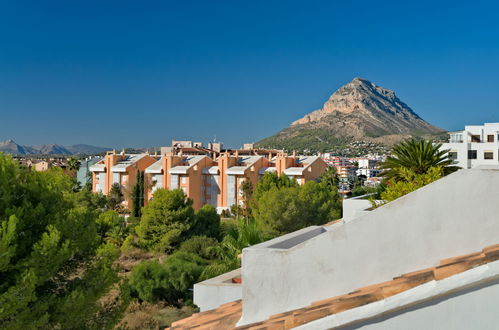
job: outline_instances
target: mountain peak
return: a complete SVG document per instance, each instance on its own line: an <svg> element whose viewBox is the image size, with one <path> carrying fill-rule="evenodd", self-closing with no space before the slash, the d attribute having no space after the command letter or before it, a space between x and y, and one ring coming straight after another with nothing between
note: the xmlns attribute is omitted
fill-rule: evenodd
<svg viewBox="0 0 499 330"><path fill-rule="evenodd" d="M276 141L282 141L286 139L293 139L297 141L307 134L311 141L335 138L368 141L373 140L385 142L384 136L405 137L437 134L444 131L439 128L431 125L420 117L406 104L397 97L394 91L380 86L364 78L356 77L351 81L339 88L330 96L321 109L312 112L299 119L270 139ZM279 142L276 147L284 145ZM322 135L319 139L317 134ZM266 146L273 146L261 143Z"/></svg>

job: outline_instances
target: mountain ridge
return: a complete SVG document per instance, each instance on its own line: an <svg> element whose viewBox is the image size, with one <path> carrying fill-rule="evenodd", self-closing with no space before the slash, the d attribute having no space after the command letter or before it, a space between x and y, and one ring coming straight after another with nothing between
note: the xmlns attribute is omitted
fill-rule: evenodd
<svg viewBox="0 0 499 330"><path fill-rule="evenodd" d="M446 132L445 131L428 123L397 97L394 91L377 85L366 79L357 77L350 82L337 89L328 99L320 109L311 112L291 123L289 127L283 129L274 135L260 141L256 144L263 147L270 147L289 150L291 149L302 150L308 146L309 151L324 152L339 149L340 144L344 146L356 141L363 141L387 146L409 137L438 136Z"/></svg>
<svg viewBox="0 0 499 330"><path fill-rule="evenodd" d="M78 144L69 146L65 146L57 144L48 144L36 146L29 146L17 144L14 140L10 139L4 141L0 141L0 152L16 155L85 155L101 153L110 149L106 148L83 144Z"/></svg>

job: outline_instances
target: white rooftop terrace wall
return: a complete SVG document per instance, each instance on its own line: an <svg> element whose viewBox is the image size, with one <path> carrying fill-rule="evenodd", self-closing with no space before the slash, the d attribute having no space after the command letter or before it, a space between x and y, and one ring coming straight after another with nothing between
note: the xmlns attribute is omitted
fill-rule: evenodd
<svg viewBox="0 0 499 330"><path fill-rule="evenodd" d="M193 302L199 307L201 312L219 307L220 305L237 300L242 299L242 284L232 283L233 278L241 276L241 268L235 270L201 282L195 284L194 287Z"/></svg>
<svg viewBox="0 0 499 330"><path fill-rule="evenodd" d="M327 227L310 227L243 250L242 268L243 302L243 315L238 325L265 320L271 315L306 306L313 302L349 292L365 286L389 280L401 274L437 265L441 259L472 253L486 246L499 243L499 168L491 169L481 169L461 170L348 222L340 222Z"/></svg>

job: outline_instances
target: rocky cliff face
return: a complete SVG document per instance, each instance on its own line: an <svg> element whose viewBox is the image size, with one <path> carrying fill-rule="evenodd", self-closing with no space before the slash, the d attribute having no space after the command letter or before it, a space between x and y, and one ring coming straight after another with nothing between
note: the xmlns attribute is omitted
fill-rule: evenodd
<svg viewBox="0 0 499 330"><path fill-rule="evenodd" d="M442 130L426 122L396 96L394 91L381 87L363 78L355 78L349 83L338 89L325 103L323 108L312 112L292 123L292 126L311 124L315 126L336 126L340 128L344 126L352 126L347 123L335 122L335 119L346 118L350 117L356 127L350 134L361 138L363 132L365 136L378 136L390 134L432 134L442 132ZM348 135L348 131L343 133Z"/></svg>
<svg viewBox="0 0 499 330"><path fill-rule="evenodd" d="M260 146L273 147L279 147L289 149L290 145L289 140L294 141L290 146L297 145L304 146L308 142L315 146L315 141L320 141L322 150L339 139L343 141L372 141L386 144L390 144L411 136L424 136L444 133L443 130L430 124L417 115L413 110L396 96L394 91L384 88L362 78L355 78L349 83L343 86L330 96L322 108L308 114L292 123L290 127L284 129L275 135L260 142Z"/></svg>

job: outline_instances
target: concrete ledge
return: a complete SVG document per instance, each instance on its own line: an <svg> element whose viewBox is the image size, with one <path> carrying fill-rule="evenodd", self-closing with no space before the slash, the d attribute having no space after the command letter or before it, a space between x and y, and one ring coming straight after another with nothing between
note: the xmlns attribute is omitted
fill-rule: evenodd
<svg viewBox="0 0 499 330"><path fill-rule="evenodd" d="M241 278L241 268L235 270L201 282L194 284L194 293L193 302L199 307L201 312L219 307L220 305L237 300L242 299L242 285L239 283L232 283L232 278Z"/></svg>

